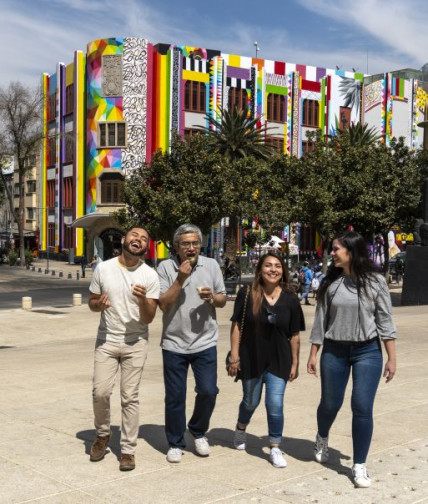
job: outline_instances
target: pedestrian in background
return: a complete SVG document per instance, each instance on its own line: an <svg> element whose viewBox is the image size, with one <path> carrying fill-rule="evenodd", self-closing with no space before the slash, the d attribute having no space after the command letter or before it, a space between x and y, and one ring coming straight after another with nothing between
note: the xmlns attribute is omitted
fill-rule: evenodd
<svg viewBox="0 0 428 504"><path fill-rule="evenodd" d="M80 262L82 274L82 278L85 278L85 272L87 264L88 264L87 261L86 255L83 255Z"/></svg>
<svg viewBox="0 0 428 504"><path fill-rule="evenodd" d="M191 224L184 224L175 231L173 243L177 256L161 262L158 269L161 292L159 306L163 312L162 347L165 389L165 431L169 447L167 458L168 462L180 463L185 446L186 414L185 416L188 367L192 368L196 384L196 395L193 413L188 423L188 427L194 441L196 453L201 456L209 456L210 446L205 435L209 427L209 422L214 409L218 392L217 381L217 351L218 329L215 309L226 305L226 292L221 269L216 260L201 256L202 234L199 228Z"/></svg>
<svg viewBox="0 0 428 504"><path fill-rule="evenodd" d="M301 300L304 300L304 304L307 305L312 305L309 301L309 296L313 274L310 268L309 269L309 265L308 261L305 261L302 268L301 269L302 279L301 281L303 294L302 292Z"/></svg>
<svg viewBox="0 0 428 504"><path fill-rule="evenodd" d="M263 386L265 386L265 402L267 415L271 464L277 468L285 468L287 463L280 448L284 424L283 402L287 382L298 378L300 341L299 332L305 329L303 313L297 296L289 290L289 273L283 259L275 253L268 252L259 259L250 292L246 286L238 292L232 317L230 358L227 368L229 376L238 376L242 379L243 397L240 405L233 444L237 450L246 450L246 429L261 399Z"/></svg>
<svg viewBox="0 0 428 504"><path fill-rule="evenodd" d="M369 487L371 483L366 466L366 461L373 433L373 406L378 386L382 373L382 353L380 341L383 341L387 355L383 375L388 383L394 376L396 369L395 343L396 331L393 321L390 294L385 280L382 275L375 273L369 260L367 246L363 238L354 231L348 231L334 239L331 254L333 261L320 288L314 322L310 339L312 344L307 366L308 373L317 376L317 352L322 345L320 366L321 372L321 399L317 412L318 431L315 442L314 453L316 461L323 463L328 461L328 438L331 427L342 405L348 380L351 372L353 381L351 401L352 417L353 462L352 470L354 485L361 488Z"/></svg>
<svg viewBox="0 0 428 504"><path fill-rule="evenodd" d="M155 315L159 296L159 282L156 272L144 263L143 258L147 250L149 238L146 230L140 227L132 227L122 239L122 255L103 262L95 269L90 287L89 307L92 311L101 313L95 349L93 384L93 404L96 433L96 439L90 449L90 460L96 462L103 459L111 435L110 424L110 399L118 369L121 369L120 390L122 413L120 471L127 471L135 469L135 454L139 425L139 387L144 364L146 360L149 334L148 327Z"/></svg>

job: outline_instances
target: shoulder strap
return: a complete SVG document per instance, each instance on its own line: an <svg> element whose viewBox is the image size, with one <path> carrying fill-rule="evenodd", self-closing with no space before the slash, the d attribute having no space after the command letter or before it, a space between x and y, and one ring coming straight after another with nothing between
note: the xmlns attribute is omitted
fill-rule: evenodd
<svg viewBox="0 0 428 504"><path fill-rule="evenodd" d="M250 290L250 286L247 286L247 288L244 303L242 318L240 327L239 344L240 344L242 337L246 312L248 301L249 294Z"/></svg>

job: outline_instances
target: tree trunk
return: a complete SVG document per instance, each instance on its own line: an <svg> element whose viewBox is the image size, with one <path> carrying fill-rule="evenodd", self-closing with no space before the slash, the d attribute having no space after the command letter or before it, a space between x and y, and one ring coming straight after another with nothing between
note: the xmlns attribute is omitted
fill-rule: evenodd
<svg viewBox="0 0 428 504"><path fill-rule="evenodd" d="M231 262L236 263L236 253L239 249L238 238L239 240L238 233L238 220L239 220L237 216L231 216L229 219L229 226L225 230L225 257L229 258Z"/></svg>

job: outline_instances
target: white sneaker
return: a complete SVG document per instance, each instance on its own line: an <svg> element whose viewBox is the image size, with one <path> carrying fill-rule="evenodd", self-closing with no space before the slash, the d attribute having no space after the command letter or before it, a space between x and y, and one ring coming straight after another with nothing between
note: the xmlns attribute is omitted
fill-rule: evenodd
<svg viewBox="0 0 428 504"><path fill-rule="evenodd" d="M366 463L362 464L354 464L352 469L354 484L356 488L368 488L371 484L371 480L367 472Z"/></svg>
<svg viewBox="0 0 428 504"><path fill-rule="evenodd" d="M329 456L328 447L328 436L327 438L323 438L317 433L315 442L314 451L314 456L316 461L320 463L324 463L327 462Z"/></svg>
<svg viewBox="0 0 428 504"><path fill-rule="evenodd" d="M199 438L194 438L195 448L196 451L198 455L205 457L210 455L210 447L208 441L206 437L203 437Z"/></svg>
<svg viewBox="0 0 428 504"><path fill-rule="evenodd" d="M270 453L270 458L269 456L270 461L274 467L279 468L284 468L288 465L281 451L278 447L272 447Z"/></svg>
<svg viewBox="0 0 428 504"><path fill-rule="evenodd" d="M234 447L238 450L245 450L246 448L246 437L247 435L245 430L241 430L237 428L236 427L234 435L233 442Z"/></svg>
<svg viewBox="0 0 428 504"><path fill-rule="evenodd" d="M177 463L181 462L181 460L183 452L180 448L174 447L170 447L167 453L167 457L166 458L168 462L173 463Z"/></svg>

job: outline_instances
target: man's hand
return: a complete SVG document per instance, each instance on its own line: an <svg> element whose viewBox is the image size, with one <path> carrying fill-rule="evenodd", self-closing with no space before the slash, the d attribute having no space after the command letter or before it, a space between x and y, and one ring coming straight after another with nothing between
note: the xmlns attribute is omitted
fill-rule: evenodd
<svg viewBox="0 0 428 504"><path fill-rule="evenodd" d="M146 287L140 284L133 284L132 289L132 294L138 298L139 303L144 303L146 299L146 295L147 291Z"/></svg>
<svg viewBox="0 0 428 504"><path fill-rule="evenodd" d="M213 293L211 289L211 288L202 286L204 287L198 287L198 292L202 300L212 303L214 301L213 297Z"/></svg>
<svg viewBox="0 0 428 504"><path fill-rule="evenodd" d="M103 311L107 309L111 306L111 303L108 298L107 294L103 294L99 297L98 302L98 307L99 311Z"/></svg>
<svg viewBox="0 0 428 504"><path fill-rule="evenodd" d="M181 286L182 286L185 280L189 277L191 273L193 268L189 260L184 260L180 265L180 266L178 270L178 274L177 279Z"/></svg>

